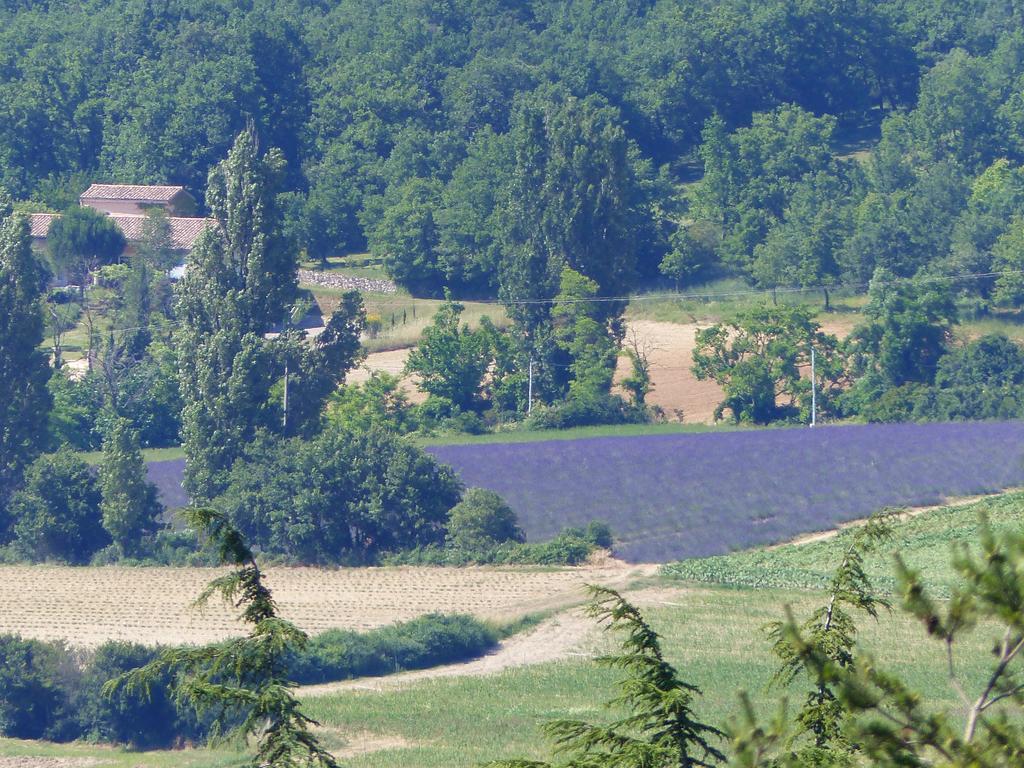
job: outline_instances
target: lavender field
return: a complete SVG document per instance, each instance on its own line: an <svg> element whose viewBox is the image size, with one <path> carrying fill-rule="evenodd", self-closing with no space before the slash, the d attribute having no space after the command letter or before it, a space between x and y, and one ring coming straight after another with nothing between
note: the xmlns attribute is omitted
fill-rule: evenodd
<svg viewBox="0 0 1024 768"><path fill-rule="evenodd" d="M426 450L455 469L466 485L490 488L504 496L516 511L530 541L549 538L566 526L601 520L610 524L617 539L616 555L633 562L658 562L712 555L787 539L863 517L884 506L938 504L944 497L990 492L1024 485L1024 422L844 426L713 433L595 438L522 443L433 446ZM183 460L152 462L147 467L168 508L188 503L181 486Z"/></svg>
<svg viewBox="0 0 1024 768"><path fill-rule="evenodd" d="M935 504L945 497L990 492L1024 484L1024 422L845 426L718 433L599 438L529 443L438 446L427 449L456 470L467 485L491 488L509 500L530 540L549 538L565 525L583 525L594 518L610 524L617 538L616 555L633 562L660 562L715 554L783 540L807 532L831 528L886 506Z"/></svg>

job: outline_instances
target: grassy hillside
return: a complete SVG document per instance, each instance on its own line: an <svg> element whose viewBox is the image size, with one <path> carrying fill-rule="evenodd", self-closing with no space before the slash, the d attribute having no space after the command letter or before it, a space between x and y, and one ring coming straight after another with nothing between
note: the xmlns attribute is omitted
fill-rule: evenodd
<svg viewBox="0 0 1024 768"><path fill-rule="evenodd" d="M608 696L617 674L595 667L592 656L609 648L610 637L596 632L580 646L580 652L562 661L523 667L484 677L439 677L382 690L352 689L306 699L306 712L321 722L323 739L355 768L468 768L486 760L507 757L551 758L549 747L539 735L538 725L551 717L575 717L595 720L608 716L601 704ZM776 665L763 630L765 623L780 617L788 604L800 619L822 603L824 594L814 589L841 557L846 534L830 540L696 561L663 569L672 578L633 594L662 638L667 658L679 667L683 677L700 685L705 693L694 705L701 719L725 726L736 711L737 691L746 689L760 710L767 713L782 693L767 687ZM977 532L977 514L984 510L996 527L1019 526L1024 518L1024 493L1016 492L969 505L941 508L898 523L895 544L913 566L921 568L930 584L940 589L952 581L948 555L951 542L972 542ZM944 651L940 644L927 638L921 626L898 611L860 621L862 646L924 694L932 705L956 711L957 699L947 683ZM0 739L0 757L20 755L94 757L116 766L222 768L242 763L238 755L229 751L127 753L85 745L57 746ZM968 682L982 677L993 630L983 625L966 638L960 658L963 675ZM869 572L883 585L891 572L888 554L881 553L868 559ZM797 686L787 694L792 701L802 698ZM704 585L680 582L683 578L717 583ZM754 580L758 569L768 572L769 578ZM740 577L727 579L730 568Z"/></svg>
<svg viewBox="0 0 1024 768"><path fill-rule="evenodd" d="M550 758L549 748L538 735L537 724L549 718L563 716L597 719L606 716L601 704L617 676L582 658L509 671L496 677L433 680L386 692L350 692L310 700L308 709L340 738L347 734L371 733L390 738L394 746L354 758L353 766L410 768L459 767L498 757ZM718 581L732 584L744 582L725 578L730 568L748 576L742 588L684 585L642 594L646 616L661 634L667 657L681 669L684 678L701 685L705 695L694 705L701 718L725 726L736 710L736 692L746 690L763 713L773 707L781 692L767 688L776 665L762 627L782 615L785 605L791 606L798 619L807 615L825 599L820 591L754 587L756 570L766 570L778 582L810 587L822 582L841 557L846 533L828 541L691 562L704 568L705 580L712 581L709 564L717 564ZM984 511L996 527L1019 526L1024 516L1024 493L1011 493L976 504L941 508L898 524L895 543L912 566L922 569L932 587L940 589L952 582L948 550L952 542L972 543L977 533L977 513ZM922 627L899 611L860 621L862 647L928 697L930 704L956 711L958 700L948 684L942 645L927 638ZM968 637L959 655L961 671L967 681L981 680L993 631L983 624ZM891 575L890 557L885 552L869 559L869 570L880 584ZM670 575L693 579L700 570L684 571L681 565L664 569ZM604 650L610 638L598 635L591 651ZM794 700L802 696L798 686L787 695Z"/></svg>
<svg viewBox="0 0 1024 768"><path fill-rule="evenodd" d="M488 759L519 757L548 760L551 751L538 732L538 724L552 717L599 719L608 715L602 705L618 675L596 667L590 659L580 658L509 671L492 677L437 679L383 692L357 690L310 700L308 711L337 736L371 733L394 740L394 747L356 757L350 764L360 768L466 768ZM780 693L766 688L776 666L762 628L765 623L781 617L785 605L791 605L797 616L805 616L822 601L821 595L774 590L681 589L660 593L660 603L644 612L663 637L667 657L680 668L684 678L697 683L705 692L694 708L703 719L724 726L736 711L737 691L746 690L763 713L772 708ZM947 687L942 646L925 639L920 627L899 613L862 622L864 646L875 650L886 666L904 675L916 689L927 692L935 706L955 707L955 693ZM964 656L983 660L990 640L983 628L973 635ZM982 666L969 662L965 676L981 678ZM789 695L794 700L801 698L799 689Z"/></svg>

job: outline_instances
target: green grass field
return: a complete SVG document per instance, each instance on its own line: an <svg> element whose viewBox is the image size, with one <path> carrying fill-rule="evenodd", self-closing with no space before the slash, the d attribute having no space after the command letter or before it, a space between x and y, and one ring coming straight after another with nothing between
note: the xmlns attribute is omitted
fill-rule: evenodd
<svg viewBox="0 0 1024 768"><path fill-rule="evenodd" d="M640 319L683 324L717 322L730 317L736 313L772 301L771 292L752 288L747 282L739 278L727 278L700 285L684 288L677 292L638 293L634 296L627 309L627 319ZM866 300L866 295L837 290L831 293L831 310L827 315L833 317L852 315L857 317ZM779 292L776 297L777 303L807 306L825 315L821 290L807 290L798 292Z"/></svg>
<svg viewBox="0 0 1024 768"><path fill-rule="evenodd" d="M418 438L417 443L423 446L504 443L541 442L601 437L612 437L732 431L774 428L727 424L723 423L718 425L694 424L658 423L590 426L555 430L512 430L480 435L474 435L463 433L444 433Z"/></svg>
<svg viewBox="0 0 1024 768"><path fill-rule="evenodd" d="M891 591L895 586L893 575L893 554L898 551L908 566L920 572L926 584L939 595L947 595L957 579L948 564L954 545L977 542L980 515L985 514L994 530L1019 529L1024 518L1024 492L1013 492L992 497L970 504L942 507L902 521L896 526L893 540L879 547L865 558L865 570L880 590ZM739 587L768 588L822 588L827 584L834 564L841 560L853 531L847 530L830 539L769 550L753 550L714 557L690 560L664 566L663 574L684 581Z"/></svg>
<svg viewBox="0 0 1024 768"><path fill-rule="evenodd" d="M153 448L147 448L142 451L144 460L148 462L163 461L181 459L185 457L184 449L180 446L171 446L173 447ZM79 452L80 458L90 465L94 465L99 464L102 459L102 451L90 451L86 452Z"/></svg>
<svg viewBox="0 0 1024 768"><path fill-rule="evenodd" d="M443 302L438 299L416 298L402 291L395 293L384 293L366 292L362 295L368 319L379 321L380 329L375 335L365 340L364 346L369 353L415 346ZM487 316L499 327L507 326L508 318L501 304L465 301L462 321L474 328L478 327L482 317ZM328 317L338 305L339 298L345 291L320 286L302 285L312 293L323 315Z"/></svg>
<svg viewBox="0 0 1024 768"><path fill-rule="evenodd" d="M246 764L246 755L239 749L228 747L216 749L188 749L139 752L124 749L83 743L59 744L11 739L0 739L0 762L9 758L13 765L26 767L35 764L49 768L61 768L65 765L75 768L85 765L109 768L237 768Z"/></svg>
<svg viewBox="0 0 1024 768"><path fill-rule="evenodd" d="M489 759L520 757L546 760L552 754L537 730L540 723L559 716L597 720L608 715L602 704L610 695L618 673L598 668L590 660L580 658L508 671L491 677L438 679L386 692L353 692L310 700L307 711L339 735L369 733L392 738L399 746L355 757L349 764L369 768L467 768ZM766 688L776 667L762 628L766 623L782 617L784 606L790 604L798 617L805 616L823 600L820 595L803 592L682 588L664 593L665 605L646 609L645 615L662 635L667 658L678 666L684 678L702 687L704 695L694 709L706 721L725 727L736 711L737 693L745 689L761 712L770 714L782 692ZM863 620L863 645L891 669L903 675L937 707L955 707L954 692L947 686L942 645L924 638L923 629L900 613ZM991 633L980 627L972 636L967 653L972 662L963 668L965 679L980 679ZM802 698L799 687L787 694L795 702Z"/></svg>
<svg viewBox="0 0 1024 768"><path fill-rule="evenodd" d="M367 265L366 261L371 260L371 253L360 253L341 256L328 257L326 266L317 261L304 261L300 263L301 268L318 270L328 273L348 275L373 279L390 279L382 265L376 263Z"/></svg>

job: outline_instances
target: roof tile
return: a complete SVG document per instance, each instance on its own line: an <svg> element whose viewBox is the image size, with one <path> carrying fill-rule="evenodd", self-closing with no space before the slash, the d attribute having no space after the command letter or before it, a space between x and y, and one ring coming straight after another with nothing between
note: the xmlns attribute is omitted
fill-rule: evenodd
<svg viewBox="0 0 1024 768"><path fill-rule="evenodd" d="M184 191L184 187L180 186L117 185L109 184L92 184L81 196L81 200L124 200L140 202L169 202L177 194Z"/></svg>
<svg viewBox="0 0 1024 768"><path fill-rule="evenodd" d="M198 237L207 226L213 223L213 219L178 217L169 217L170 235L173 247L179 250L190 250ZM138 242L142 239L143 227L146 216L139 214L110 214L110 217L120 229L128 242ZM32 213L29 218L32 238L45 238L53 222L60 214Z"/></svg>

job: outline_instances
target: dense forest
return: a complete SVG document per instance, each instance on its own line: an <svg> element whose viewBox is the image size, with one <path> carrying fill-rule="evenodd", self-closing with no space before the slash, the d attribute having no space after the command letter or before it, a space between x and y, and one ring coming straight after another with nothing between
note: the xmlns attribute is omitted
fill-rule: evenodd
<svg viewBox="0 0 1024 768"><path fill-rule="evenodd" d="M513 2L506 0L414 0L252 3L121 0L112 3L6 2L0 10L0 184L28 205L63 211L89 181L185 184L202 199L207 173L251 120L265 145L283 151L286 230L313 256L369 249L382 256L396 280L418 291L516 295L557 291L557 271L539 286L526 284L514 264L528 222L551 249L569 250L569 265L597 281L602 293L619 293L660 272L679 284L722 270L740 273L762 286L865 282L879 265L906 276L922 269L989 272L1013 257L1020 230L1008 224L1021 205L1024 46L1020 6L996 2L799 2L592 0ZM870 158L843 159L850 138L875 135L882 138ZM1017 295L1013 279L972 285L984 299Z"/></svg>

